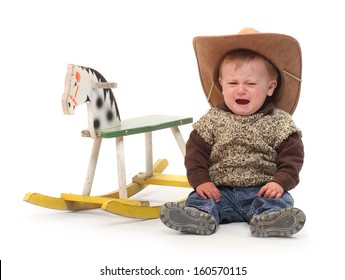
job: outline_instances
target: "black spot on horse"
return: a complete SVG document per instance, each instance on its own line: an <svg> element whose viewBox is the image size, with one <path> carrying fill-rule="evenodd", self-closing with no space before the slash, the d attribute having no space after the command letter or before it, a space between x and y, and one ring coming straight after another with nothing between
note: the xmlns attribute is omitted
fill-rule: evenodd
<svg viewBox="0 0 345 280"><path fill-rule="evenodd" d="M114 116L114 115L112 111L108 111L107 114L107 120L109 121L113 120Z"/></svg>
<svg viewBox="0 0 345 280"><path fill-rule="evenodd" d="M94 126L95 131L96 130L100 127L100 123L99 119L94 119L94 124L93 122Z"/></svg>
<svg viewBox="0 0 345 280"><path fill-rule="evenodd" d="M103 104L103 102L102 98L98 97L96 103L97 108L100 108L98 109L102 108Z"/></svg>

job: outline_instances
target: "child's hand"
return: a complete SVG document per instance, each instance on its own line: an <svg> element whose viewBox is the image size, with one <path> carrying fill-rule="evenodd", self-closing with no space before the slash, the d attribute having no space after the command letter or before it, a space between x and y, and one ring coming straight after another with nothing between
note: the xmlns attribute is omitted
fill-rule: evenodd
<svg viewBox="0 0 345 280"><path fill-rule="evenodd" d="M196 187L196 191L202 198L206 199L206 198L214 200L215 202L219 202L221 197L221 194L219 190L215 185L213 182L205 182L207 183L200 184L200 185Z"/></svg>
<svg viewBox="0 0 345 280"><path fill-rule="evenodd" d="M258 195L259 197L272 198L281 198L284 192L284 191L283 187L279 184L275 182L270 182L265 185L259 190Z"/></svg>

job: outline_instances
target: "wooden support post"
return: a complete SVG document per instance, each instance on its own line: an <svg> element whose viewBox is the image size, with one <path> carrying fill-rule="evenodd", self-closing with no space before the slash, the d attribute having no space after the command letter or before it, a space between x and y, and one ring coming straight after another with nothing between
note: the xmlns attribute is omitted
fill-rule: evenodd
<svg viewBox="0 0 345 280"><path fill-rule="evenodd" d="M145 135L145 142L146 160L146 175L147 177L151 177L153 174L153 158L152 139L152 132L146 132Z"/></svg>
<svg viewBox="0 0 345 280"><path fill-rule="evenodd" d="M125 161L124 144L124 140L123 136L119 136L121 137L116 137L116 141L117 159L118 179L119 191L119 198L122 199L127 199L128 197L126 186L126 176Z"/></svg>
<svg viewBox="0 0 345 280"><path fill-rule="evenodd" d="M175 127L171 127L171 129L178 144L183 156L185 156L186 152L186 144L180 131L178 127L177 126Z"/></svg>
<svg viewBox="0 0 345 280"><path fill-rule="evenodd" d="M90 196L93 181L96 167L99 153L102 140L102 138L95 138L94 141L90 158L89 163L88 169L85 182L84 185L84 187L82 195L86 196Z"/></svg>

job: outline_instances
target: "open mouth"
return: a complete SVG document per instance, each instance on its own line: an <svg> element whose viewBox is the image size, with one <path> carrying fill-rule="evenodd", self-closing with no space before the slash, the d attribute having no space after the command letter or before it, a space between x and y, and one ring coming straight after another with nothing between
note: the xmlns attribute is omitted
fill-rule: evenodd
<svg viewBox="0 0 345 280"><path fill-rule="evenodd" d="M246 99L236 99L236 103L240 105L245 105L249 103L250 101Z"/></svg>

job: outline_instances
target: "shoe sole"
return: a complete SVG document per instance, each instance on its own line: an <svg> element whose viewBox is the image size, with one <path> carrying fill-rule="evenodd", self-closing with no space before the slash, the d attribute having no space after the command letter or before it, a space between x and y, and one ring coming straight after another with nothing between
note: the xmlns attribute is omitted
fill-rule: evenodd
<svg viewBox="0 0 345 280"><path fill-rule="evenodd" d="M216 222L214 218L210 214L188 207L186 207L178 203L169 203L164 204L161 208L160 213L160 218L163 223L168 227L175 230L201 235L209 235L214 233L216 226Z"/></svg>
<svg viewBox="0 0 345 280"><path fill-rule="evenodd" d="M298 232L302 229L304 225L306 220L306 216L300 209L294 208L287 208L276 211L258 216L254 218L250 221L250 229L253 236L260 237L287 237L292 235Z"/></svg>

